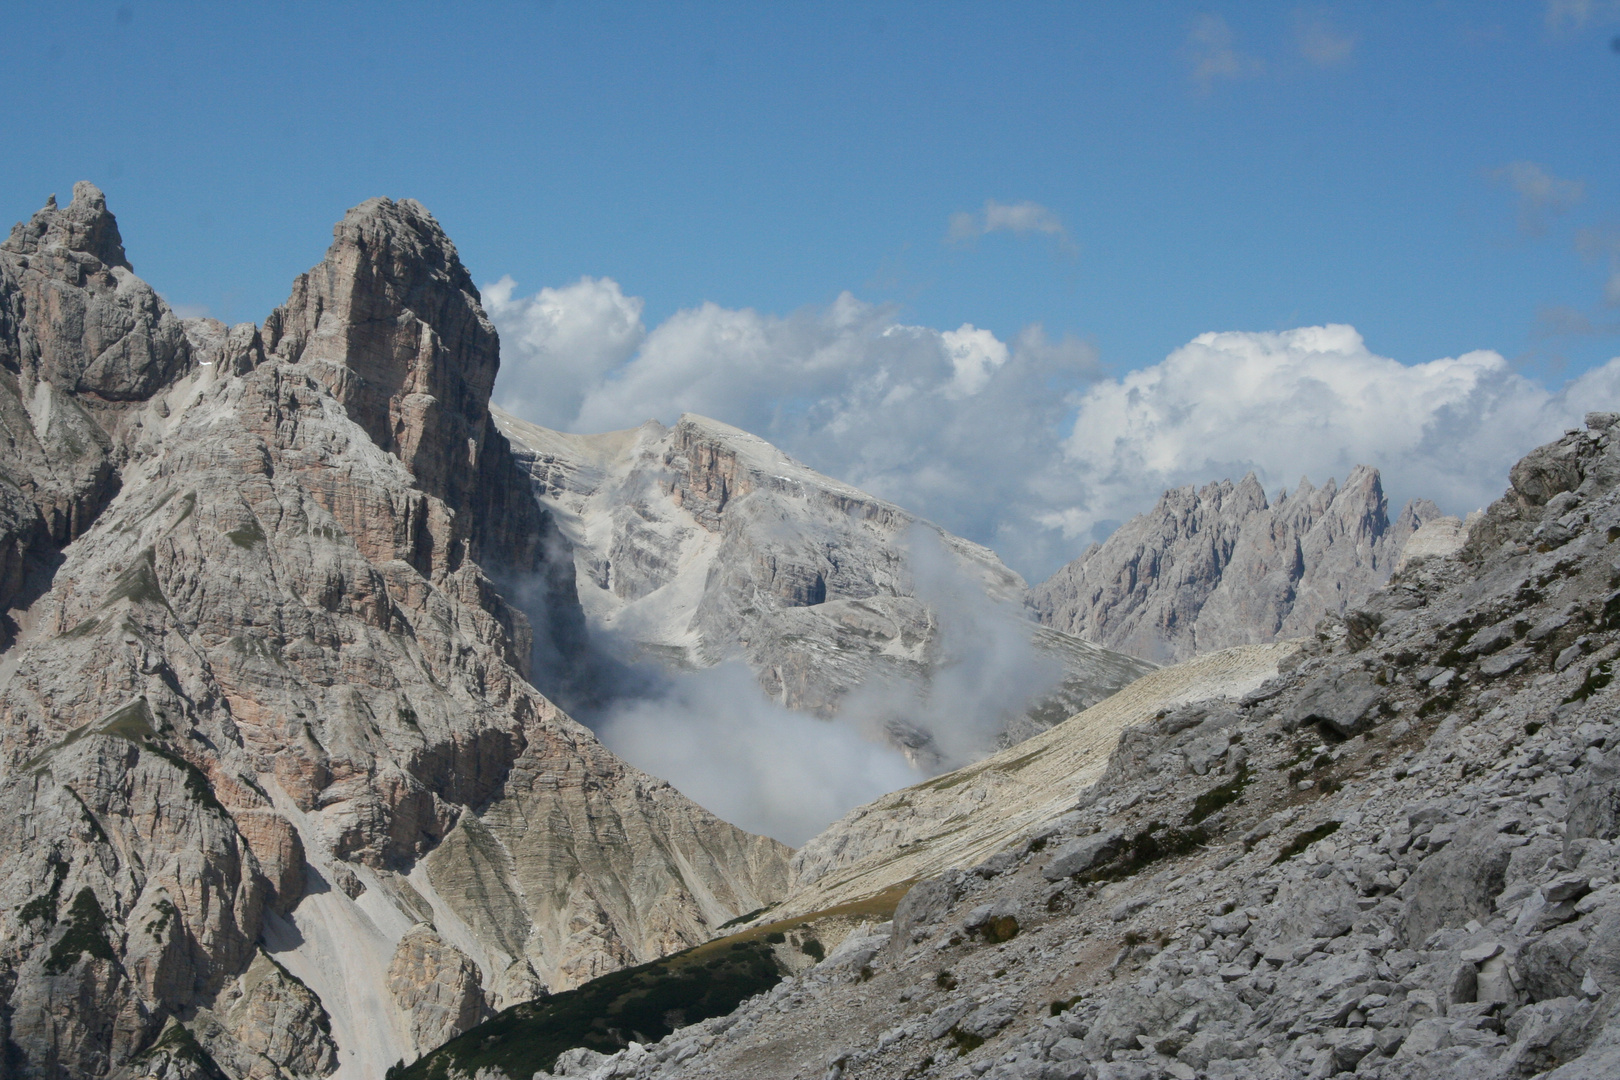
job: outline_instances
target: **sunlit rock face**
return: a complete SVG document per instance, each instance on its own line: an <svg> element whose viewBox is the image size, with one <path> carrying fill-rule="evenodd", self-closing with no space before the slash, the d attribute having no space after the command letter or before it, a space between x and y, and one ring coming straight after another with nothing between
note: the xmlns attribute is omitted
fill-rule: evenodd
<svg viewBox="0 0 1620 1080"><path fill-rule="evenodd" d="M991 720L1002 742L1020 740L1103 698L1152 669L1153 665L1030 623L1019 609L1025 583L991 551L851 486L818 473L758 437L707 417L686 413L670 428L652 420L636 429L595 435L568 434L533 425L496 410L497 420L574 549L578 593L591 626L631 654L675 667L702 668L731 658L745 661L769 699L823 717L837 716L855 689L884 681L928 689L942 669L985 651L992 636L1006 634L1009 664L1021 662L1050 671L1034 702L1006 693L1013 706ZM889 724L889 739L925 768L941 762L924 719Z"/></svg>
<svg viewBox="0 0 1620 1080"><path fill-rule="evenodd" d="M9 608L0 672L0 974L8 1069L21 1076L339 1076L374 1077L504 1004L711 937L719 923L772 901L786 886L788 849L733 828L611 754L531 683L535 655L567 659L583 639L571 555L486 410L499 344L452 244L419 204L373 199L343 218L330 250L263 327L181 319L131 270L101 192L81 183L67 208L48 205L0 246L0 593Z"/></svg>
<svg viewBox="0 0 1620 1080"><path fill-rule="evenodd" d="M1358 465L1340 488L1332 479L1319 489L1306 480L1271 504L1252 472L1236 484L1230 481L1166 491L1152 511L1138 516L1029 592L1029 603L1044 624L1133 655L1164 662L1241 644L1260 643L1307 634L1323 615L1339 614L1388 580L1407 540L1425 524L1441 518L1438 508L1427 500L1412 501L1392 521L1377 469Z"/></svg>

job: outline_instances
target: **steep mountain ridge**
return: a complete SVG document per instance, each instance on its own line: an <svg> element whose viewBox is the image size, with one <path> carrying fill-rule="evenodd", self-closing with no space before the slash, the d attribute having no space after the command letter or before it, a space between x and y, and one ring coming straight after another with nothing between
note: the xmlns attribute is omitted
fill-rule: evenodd
<svg viewBox="0 0 1620 1080"><path fill-rule="evenodd" d="M1442 515L1428 500L1414 500L1391 522L1378 470L1357 465L1340 488L1331 478L1319 489L1305 479L1271 505L1252 472L1235 484L1228 480L1166 491L1152 511L1138 516L1029 592L1029 603L1044 624L1128 653L1161 662L1188 658L1198 652L1306 635L1323 615L1341 613L1388 579L1409 536Z"/></svg>
<svg viewBox="0 0 1620 1080"><path fill-rule="evenodd" d="M419 204L373 199L346 214L326 255L263 327L180 320L129 268L102 193L83 183L66 209L49 204L0 246L0 418L10 436L0 454L0 512L15 640L0 661L0 1006L7 1076L378 1076L504 1004L707 939L718 924L774 900L786 886L788 849L720 822L669 787L621 762L528 682L535 656L569 656L583 630L569 555L486 410L499 344L452 244Z"/></svg>

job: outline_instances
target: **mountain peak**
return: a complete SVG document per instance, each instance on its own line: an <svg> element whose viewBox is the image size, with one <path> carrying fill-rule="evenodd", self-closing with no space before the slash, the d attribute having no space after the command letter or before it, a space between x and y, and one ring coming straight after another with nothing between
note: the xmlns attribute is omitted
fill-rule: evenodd
<svg viewBox="0 0 1620 1080"><path fill-rule="evenodd" d="M29 222L15 224L7 240L0 247L15 254L32 254L53 248L59 248L91 255L107 266L130 269L114 215L108 210L103 192L89 181L79 181L74 185L72 202L65 208L59 208L53 193L43 208L35 213Z"/></svg>
<svg viewBox="0 0 1620 1080"><path fill-rule="evenodd" d="M284 361L309 364L378 445L398 455L425 488L458 506L477 467L490 426L488 405L499 363L499 339L455 247L433 216L417 201L373 198L349 210L333 230L334 239L323 261L295 281L290 299L267 319L264 335L268 350Z"/></svg>
<svg viewBox="0 0 1620 1080"><path fill-rule="evenodd" d="M1182 659L1214 649L1306 633L1322 615L1338 611L1386 581L1407 538L1440 511L1431 503L1413 504L1391 523L1378 469L1358 464L1341 487L1331 477L1318 489L1303 475L1295 489L1269 506L1253 472L1235 486L1229 481L1213 482L1195 493L1190 487L1165 492L1155 509L1128 522L1109 539L1031 590L1030 602L1044 624L1152 660Z"/></svg>

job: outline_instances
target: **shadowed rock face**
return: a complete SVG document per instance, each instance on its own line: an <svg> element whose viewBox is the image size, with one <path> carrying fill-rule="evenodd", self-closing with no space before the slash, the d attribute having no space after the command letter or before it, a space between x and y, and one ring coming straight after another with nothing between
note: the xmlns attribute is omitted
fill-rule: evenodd
<svg viewBox="0 0 1620 1080"><path fill-rule="evenodd" d="M0 406L0 536L15 638L0 656L0 1007L7 1076L103 1076L376 1076L504 1003L707 938L721 922L772 901L785 886L787 849L733 828L612 755L527 681L536 643L566 660L582 627L569 554L486 412L499 347L452 245L416 203L373 200L346 215L331 251L264 328L180 319L130 271L100 192L81 184L67 210L48 206L0 247Z"/></svg>
<svg viewBox="0 0 1620 1080"><path fill-rule="evenodd" d="M420 489L456 512L447 535L436 539L433 529L418 529L410 561L420 569L439 562L451 567L466 554L478 559L494 577L512 585L542 575L542 593L563 598L557 603L538 602L557 650L577 650L585 630L573 592L572 561L545 557L560 545L550 518L538 506L487 408L499 362L499 340L452 243L426 209L413 200L372 199L351 210L334 229L334 240L323 262L295 280L291 297L266 320L263 337L268 355L298 365L323 385L378 447L400 459Z"/></svg>
<svg viewBox="0 0 1620 1080"><path fill-rule="evenodd" d="M1406 540L1424 524L1441 516L1428 500L1413 501L1391 522L1377 469L1358 465L1340 489L1331 479L1320 489L1305 480L1271 506L1252 472L1236 485L1230 481L1166 491L1153 511L1134 518L1110 538L1029 591L1029 602L1044 624L1131 654L1158 661L1179 660L1209 650L1306 634L1324 614L1339 614L1389 579Z"/></svg>

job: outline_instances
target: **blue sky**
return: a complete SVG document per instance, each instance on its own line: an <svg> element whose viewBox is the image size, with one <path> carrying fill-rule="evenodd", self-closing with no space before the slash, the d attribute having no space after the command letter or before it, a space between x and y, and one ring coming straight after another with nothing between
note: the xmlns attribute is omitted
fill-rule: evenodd
<svg viewBox="0 0 1620 1080"><path fill-rule="evenodd" d="M830 312L843 293L894 325L987 330L1005 344L1038 322L1049 343L1074 339L1068 374L1042 376L1071 407L1055 420L1066 469L1087 463L1068 429L1087 381L1149 369L1203 333L1352 324L1370 355L1412 365L1488 349L1549 395L1620 352L1620 4L1597 1L1348 4L881 4L176 5L136 3L11 5L0 15L1 211L16 221L84 177L106 189L136 268L176 305L259 322L322 252L344 208L375 194L421 199L443 223L480 283L511 276L518 298L590 278L613 280L651 335L705 303L772 316ZM757 421L813 464L865 481L986 542L1062 516L1075 490L990 518L863 466L810 437L762 390L725 420ZM1130 510L1130 498L1087 509L1023 563L1032 574ZM1137 503L1155 486L1246 463L1229 455L1135 477ZM619 381L629 357L613 353L606 379ZM1254 458L1264 477L1285 467Z"/></svg>

